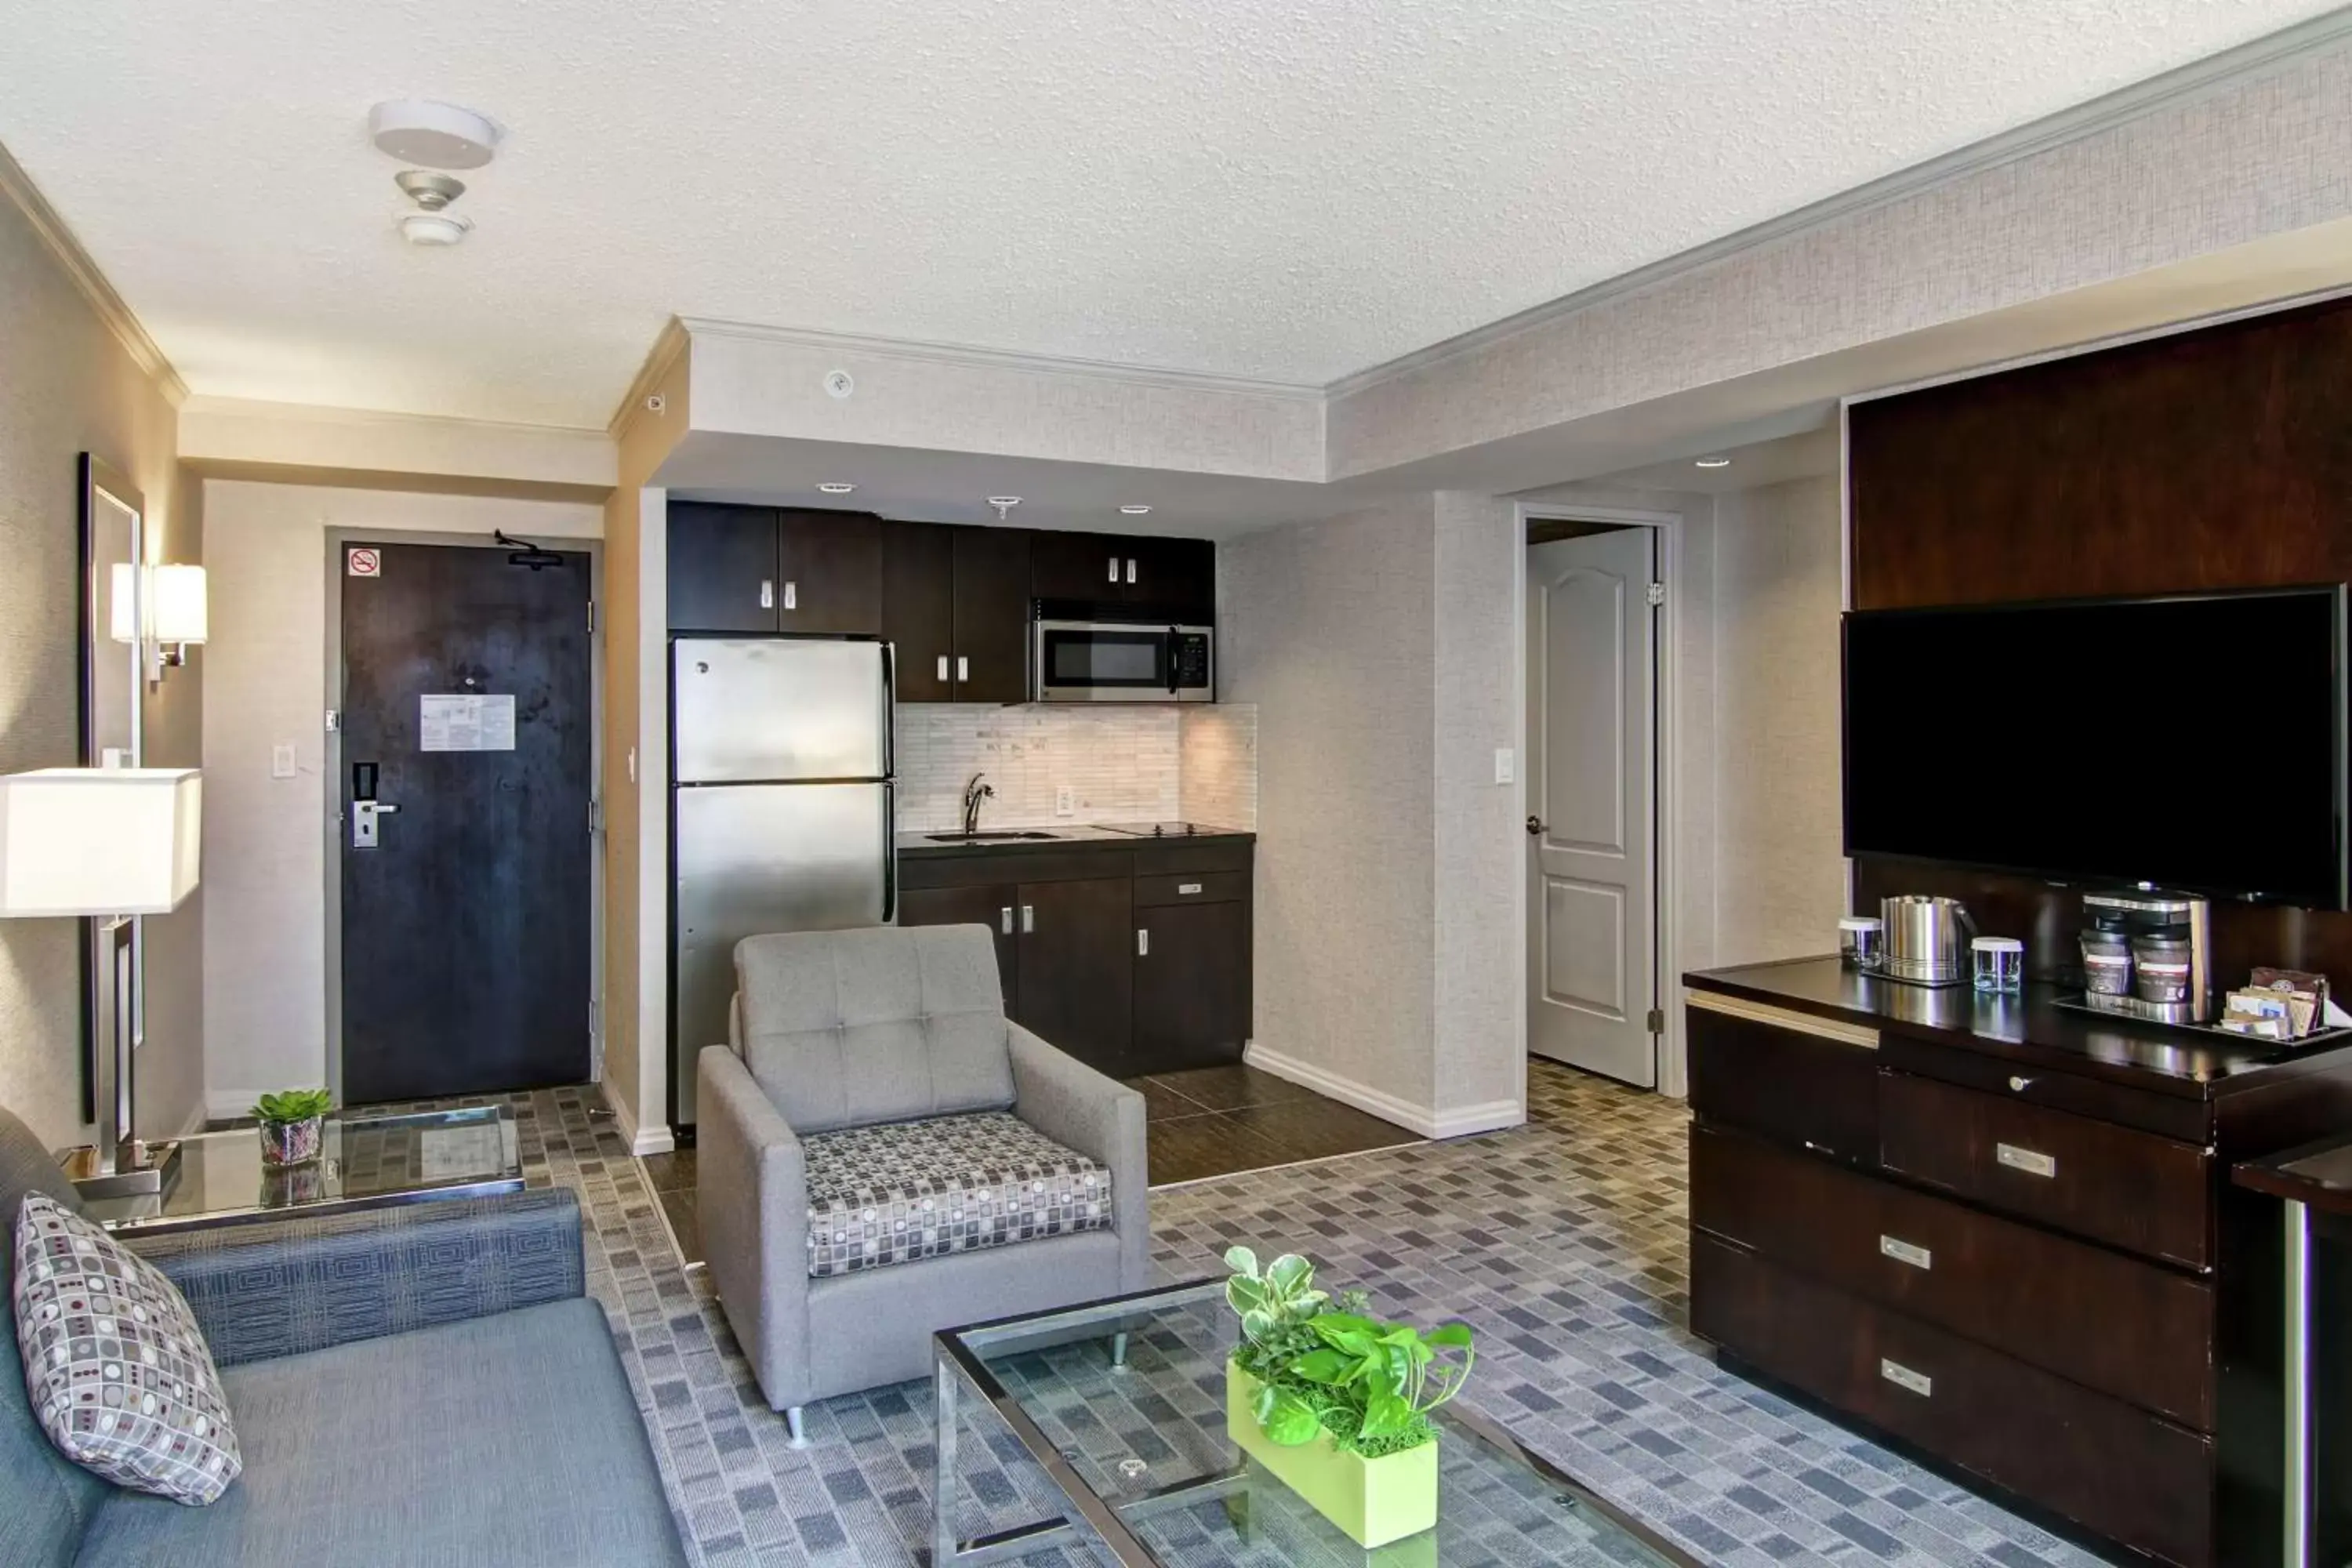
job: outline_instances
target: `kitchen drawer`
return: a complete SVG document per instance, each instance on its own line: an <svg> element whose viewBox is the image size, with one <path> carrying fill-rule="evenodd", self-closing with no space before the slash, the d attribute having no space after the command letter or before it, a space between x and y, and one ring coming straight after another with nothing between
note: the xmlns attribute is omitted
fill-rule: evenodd
<svg viewBox="0 0 2352 1568"><path fill-rule="evenodd" d="M1865 1027L1694 989L1685 992L1690 1105L1701 1118L1853 1162L1874 1163L1878 1153L1876 1032Z"/></svg>
<svg viewBox="0 0 2352 1568"><path fill-rule="evenodd" d="M1882 1067L2128 1126L2182 1142L2203 1144L2211 1139L2211 1110L2205 1099L2139 1089L2089 1074L2049 1069L1984 1051L1957 1049L1890 1030L1883 1037Z"/></svg>
<svg viewBox="0 0 2352 1568"><path fill-rule="evenodd" d="M1250 897L1250 877L1240 872L1204 872L1201 873L1137 877L1134 901L1138 907L1160 907L1188 904L1244 901Z"/></svg>
<svg viewBox="0 0 2352 1568"><path fill-rule="evenodd" d="M1129 877L1136 860L1130 850L1057 849L1047 845L1010 847L993 845L904 856L899 860L900 885L906 889L951 888L1009 882L1032 883Z"/></svg>
<svg viewBox="0 0 2352 1568"><path fill-rule="evenodd" d="M2150 1257L2200 1269L2211 1264L2211 1155L2201 1147L2011 1098L1987 1094L1904 1073L1885 1073L1879 1089L1881 1163L1884 1167L1990 1206Z"/></svg>
<svg viewBox="0 0 2352 1568"><path fill-rule="evenodd" d="M1254 844L1249 839L1233 839L1197 844L1168 843L1145 838L1139 843L1134 854L1138 876L1179 875L1216 872L1247 873L1251 870Z"/></svg>
<svg viewBox="0 0 2352 1568"><path fill-rule="evenodd" d="M2212 1341L2215 1302L2210 1286L2191 1277L1742 1135L1702 1127L1692 1132L1691 1223L1820 1281L1924 1320L2044 1369L2207 1432L2213 1430Z"/></svg>
<svg viewBox="0 0 2352 1568"><path fill-rule="evenodd" d="M1696 1332L1762 1373L2090 1529L2182 1568L2207 1568L2214 1557L2213 1454L2210 1438L1932 1326L1808 1279L1762 1258L1701 1235L1692 1245L1692 1326Z"/></svg>

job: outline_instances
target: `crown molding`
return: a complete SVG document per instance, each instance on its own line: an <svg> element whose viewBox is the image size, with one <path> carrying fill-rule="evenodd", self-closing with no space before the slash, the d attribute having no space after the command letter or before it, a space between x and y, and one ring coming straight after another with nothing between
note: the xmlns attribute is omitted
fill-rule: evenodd
<svg viewBox="0 0 2352 1568"><path fill-rule="evenodd" d="M645 412L645 402L689 347L688 329L683 320L674 315L667 320L608 421L605 433L616 441L622 439L638 416Z"/></svg>
<svg viewBox="0 0 2352 1568"><path fill-rule="evenodd" d="M184 399L183 409L192 414L380 428L418 427L455 431L459 430L534 437L579 437L602 441L607 434L592 426L555 425L443 415L194 394Z"/></svg>
<svg viewBox="0 0 2352 1568"><path fill-rule="evenodd" d="M803 347L852 356L879 357L1052 375L1078 375L1158 388L1320 403L1326 395L1322 386L982 347L777 327L684 316L677 321L689 335Z"/></svg>
<svg viewBox="0 0 2352 1568"><path fill-rule="evenodd" d="M80 244L66 222L43 195L27 173L5 146L0 146L0 193L18 209L51 255L141 370L153 381L174 408L185 402L189 390L173 365Z"/></svg>
<svg viewBox="0 0 2352 1568"><path fill-rule="evenodd" d="M1570 293L1335 380L1323 389L1333 401L1473 353L1590 309L1836 221L2126 125L2167 107L2231 88L2305 57L2338 47L2352 37L2352 6L2347 6L2183 66Z"/></svg>

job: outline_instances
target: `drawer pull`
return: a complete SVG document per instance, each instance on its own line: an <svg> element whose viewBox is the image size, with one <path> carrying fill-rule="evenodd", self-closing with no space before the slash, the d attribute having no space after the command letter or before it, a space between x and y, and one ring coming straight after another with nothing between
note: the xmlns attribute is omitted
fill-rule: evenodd
<svg viewBox="0 0 2352 1568"><path fill-rule="evenodd" d="M2008 1085L2012 1091L2022 1092L2034 1081L2032 1078L2025 1076L2012 1076L2008 1079Z"/></svg>
<svg viewBox="0 0 2352 1568"><path fill-rule="evenodd" d="M2046 1178L2054 1178L2057 1170L2054 1156L2004 1142L1995 1144L1998 1164L2032 1175Z"/></svg>
<svg viewBox="0 0 2352 1568"><path fill-rule="evenodd" d="M1890 1236L1882 1235L1879 1240L1879 1249L1884 1256L1923 1270L1932 1269L1932 1254L1928 1249Z"/></svg>
<svg viewBox="0 0 2352 1568"><path fill-rule="evenodd" d="M1196 895L1203 891L1203 884L1194 882L1179 884L1177 890L1180 896L1186 895Z"/></svg>
<svg viewBox="0 0 2352 1568"><path fill-rule="evenodd" d="M1905 1366L1890 1359L1882 1358L1880 1363L1880 1374L1882 1378L1922 1397L1932 1397L1933 1379L1929 1376Z"/></svg>

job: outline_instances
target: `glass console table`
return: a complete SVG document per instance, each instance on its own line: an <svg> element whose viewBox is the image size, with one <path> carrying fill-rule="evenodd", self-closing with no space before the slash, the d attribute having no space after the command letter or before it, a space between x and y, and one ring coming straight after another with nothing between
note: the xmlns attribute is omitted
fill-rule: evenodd
<svg viewBox="0 0 2352 1568"><path fill-rule="evenodd" d="M85 1213L111 1232L153 1233L520 1191L523 1186L516 1125L509 1107L492 1106L394 1115L329 1115L317 1161L279 1171L263 1167L258 1134L250 1127L184 1139L178 1177L164 1193L90 1202Z"/></svg>
<svg viewBox="0 0 2352 1568"><path fill-rule="evenodd" d="M1207 1280L936 1334L936 1469L932 1568L970 1568L1056 1545L1085 1546L1121 1568L1524 1568L1533 1563L1586 1568L1696 1568L1694 1559L1611 1507L1490 1422L1454 1405L1440 1410L1440 1521L1434 1529L1368 1552L1341 1534L1234 1445L1224 1433L1224 1360L1239 1336L1220 1280ZM1001 1418L1062 1494L1064 1514L978 1535L964 1535L957 1445L966 1412L983 1424Z"/></svg>

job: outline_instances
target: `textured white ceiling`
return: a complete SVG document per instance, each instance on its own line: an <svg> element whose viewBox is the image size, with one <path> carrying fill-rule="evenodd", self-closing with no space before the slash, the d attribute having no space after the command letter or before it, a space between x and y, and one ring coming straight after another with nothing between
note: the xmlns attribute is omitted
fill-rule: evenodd
<svg viewBox="0 0 2352 1568"><path fill-rule="evenodd" d="M605 420L663 320L675 313L1320 384L2331 8L2313 0L535 0L532 5L353 0L6 0L0 62L0 133L197 392L591 426ZM394 165L366 143L368 105L398 95L462 101L511 126L511 140L460 205L480 226L454 252L413 251L393 235Z"/></svg>

